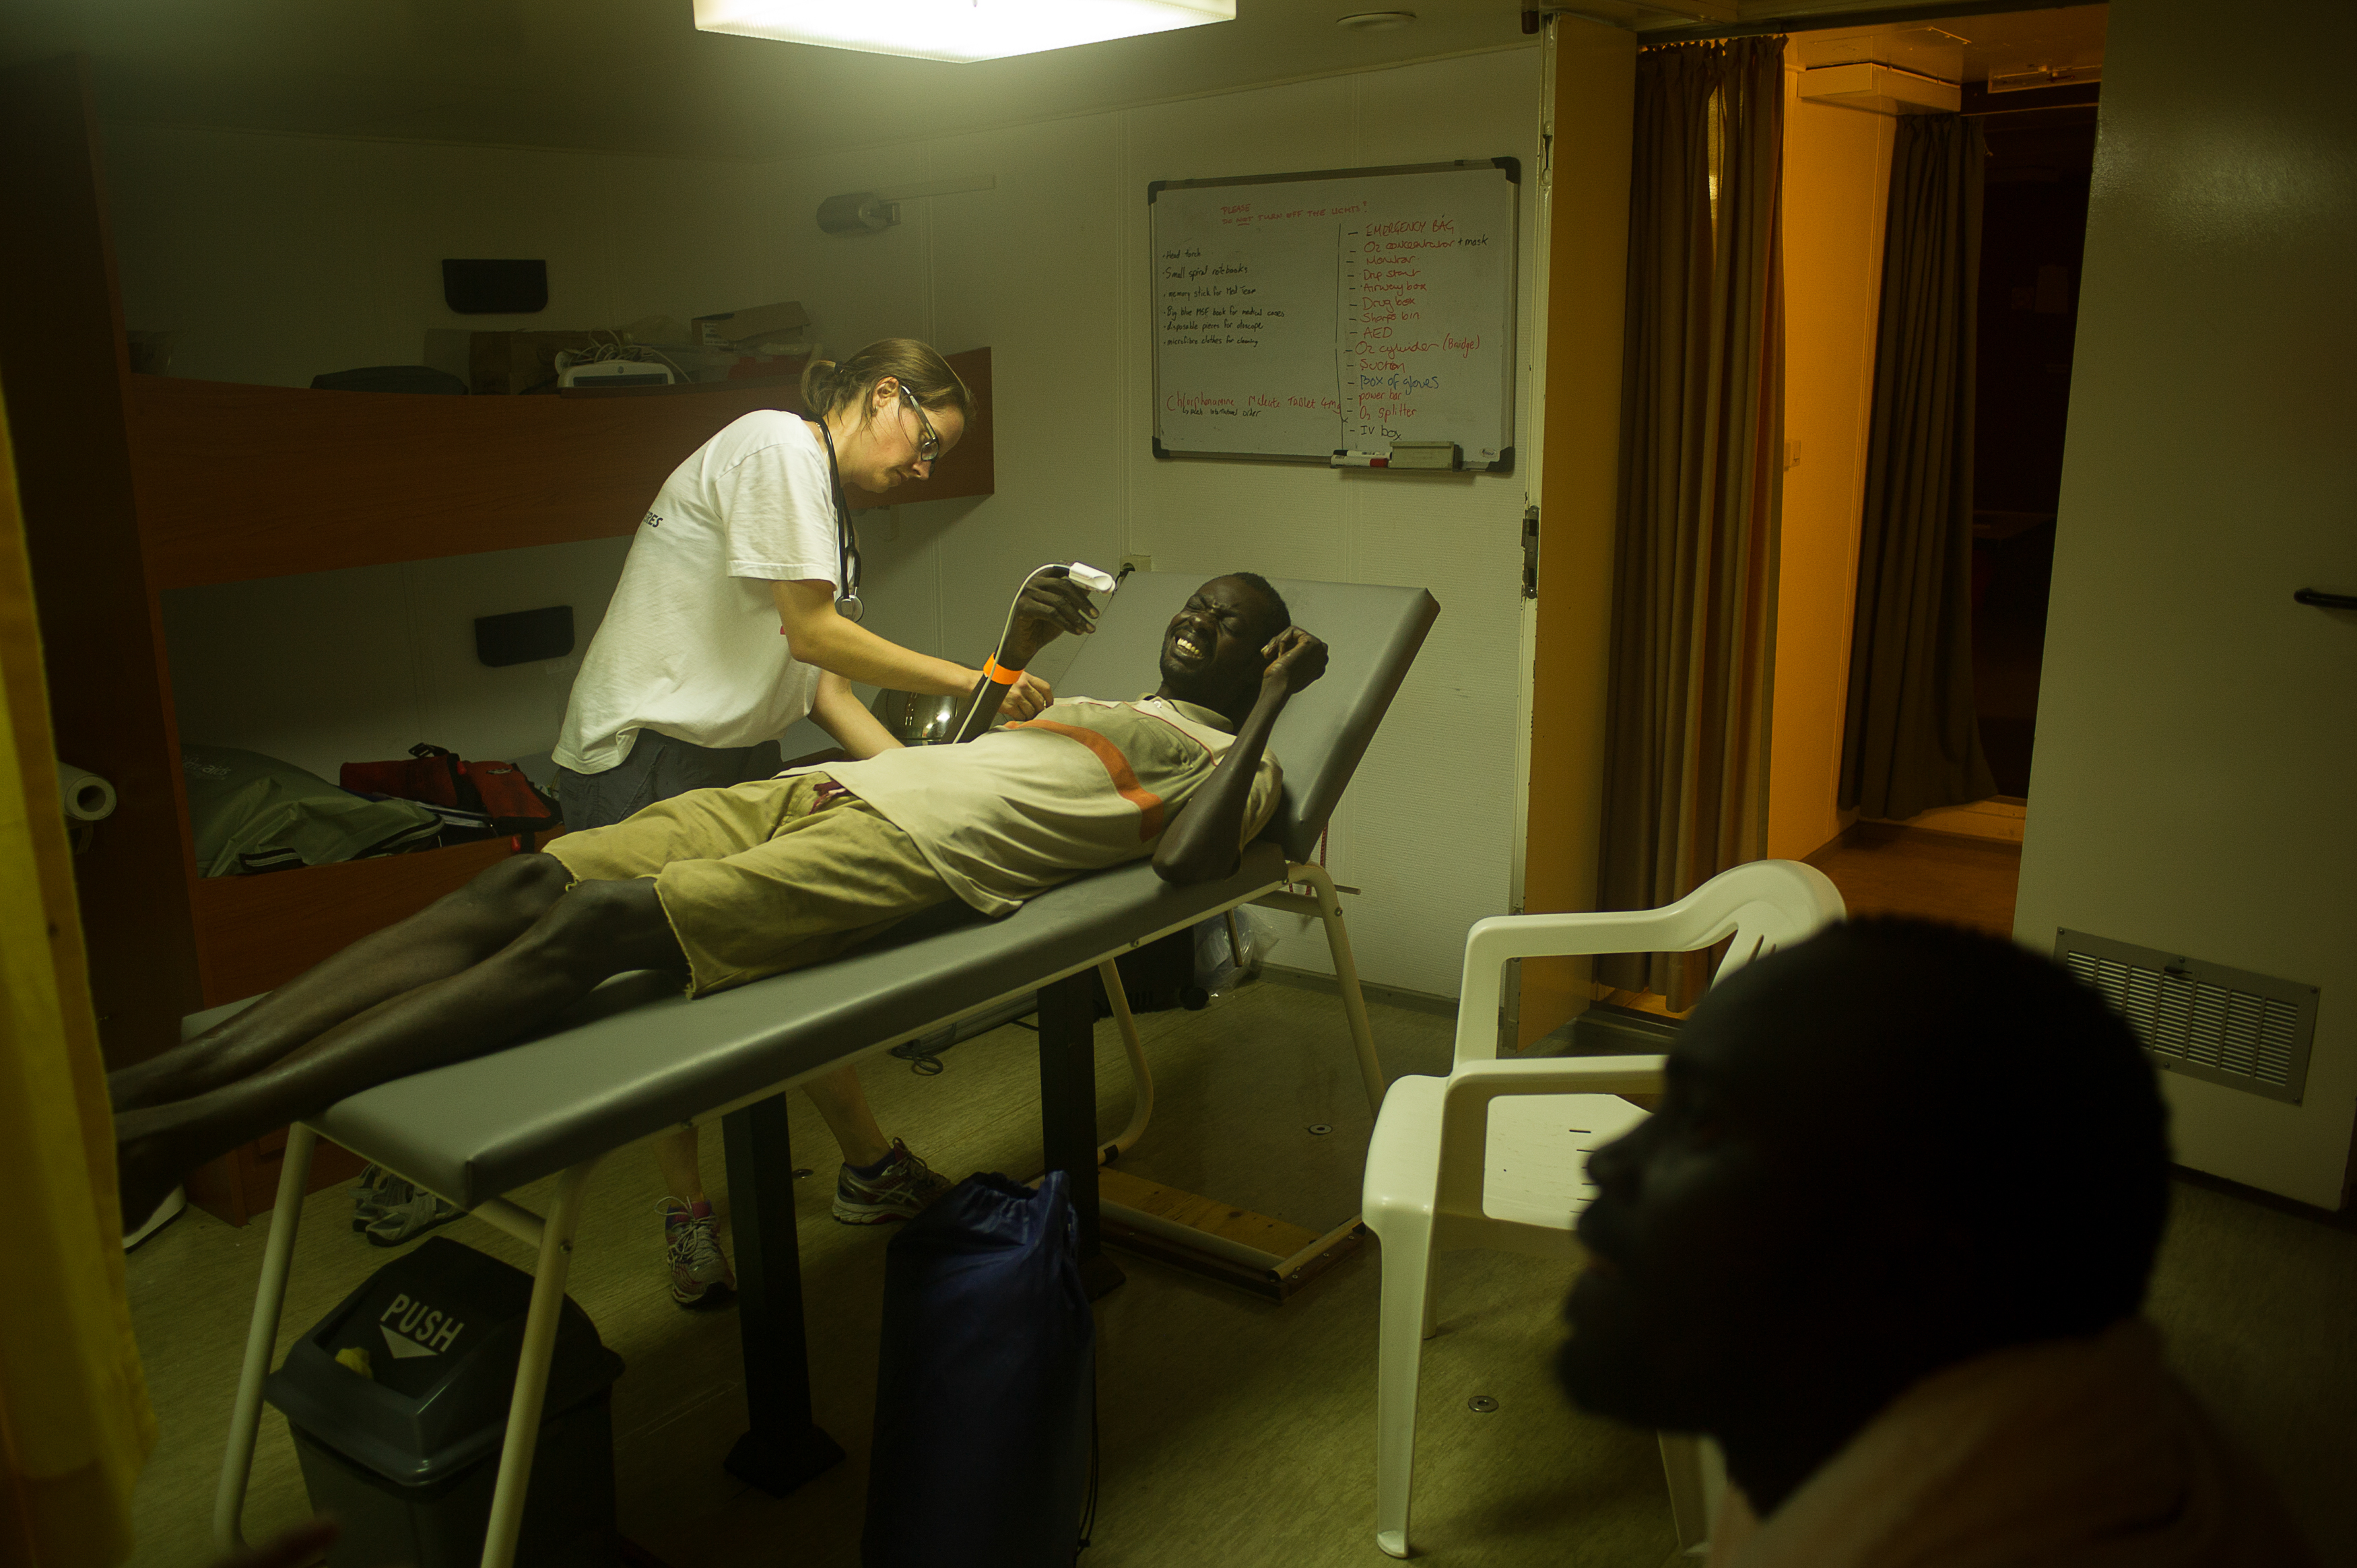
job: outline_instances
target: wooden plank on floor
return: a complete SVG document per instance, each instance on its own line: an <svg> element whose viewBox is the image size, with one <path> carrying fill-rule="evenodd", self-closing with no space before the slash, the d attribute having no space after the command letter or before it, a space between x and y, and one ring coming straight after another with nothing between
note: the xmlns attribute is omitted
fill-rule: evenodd
<svg viewBox="0 0 2357 1568"><path fill-rule="evenodd" d="M1221 1201L1154 1183L1107 1165L1099 1171L1100 1198L1259 1251L1279 1259L1290 1257L1318 1240L1318 1232Z"/></svg>

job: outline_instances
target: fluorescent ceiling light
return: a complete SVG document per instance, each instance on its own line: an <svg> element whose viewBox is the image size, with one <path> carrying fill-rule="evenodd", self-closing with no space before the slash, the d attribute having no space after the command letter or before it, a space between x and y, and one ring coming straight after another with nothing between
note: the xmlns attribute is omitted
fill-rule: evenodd
<svg viewBox="0 0 2357 1568"><path fill-rule="evenodd" d="M1235 0L694 0L696 27L704 30L957 63L1001 58L1234 19Z"/></svg>

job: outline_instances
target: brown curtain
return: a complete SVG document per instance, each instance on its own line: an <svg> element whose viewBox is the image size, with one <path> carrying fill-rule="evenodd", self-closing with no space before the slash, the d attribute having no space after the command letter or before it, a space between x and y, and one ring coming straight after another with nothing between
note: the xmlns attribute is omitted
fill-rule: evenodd
<svg viewBox="0 0 2357 1568"><path fill-rule="evenodd" d="M1986 799L1997 791L1981 746L1975 707L1970 596L1977 278L1986 143L1979 123L1951 115L1910 115L1899 120L1893 156L1839 804L1870 818L1903 819L1931 808Z"/></svg>
<svg viewBox="0 0 2357 1568"><path fill-rule="evenodd" d="M1670 904L1723 869L1764 852L1781 433L1781 177L1783 38L1765 38L1645 50L1638 59L1620 456L1599 895L1602 908L1634 909ZM1596 978L1621 989L1654 991L1682 1009L1708 978L1702 957L1656 954L1599 959Z"/></svg>

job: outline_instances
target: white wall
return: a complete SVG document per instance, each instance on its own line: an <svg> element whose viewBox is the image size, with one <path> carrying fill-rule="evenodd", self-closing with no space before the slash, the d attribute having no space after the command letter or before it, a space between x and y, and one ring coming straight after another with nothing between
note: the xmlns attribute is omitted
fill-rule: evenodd
<svg viewBox="0 0 2357 1568"><path fill-rule="evenodd" d="M682 317L796 296L778 243L785 215L749 198L759 165L207 131L119 124L103 127L104 174L127 327L175 333L172 375L302 387L321 371L419 361L424 329L608 327L658 312ZM457 316L444 306L439 262L445 257L538 257L548 261L550 306L533 316Z"/></svg>
<svg viewBox="0 0 2357 1568"><path fill-rule="evenodd" d="M133 327L181 331L174 373L299 384L319 370L414 360L421 327L468 324L439 308L439 256L546 255L552 263L549 326L581 326L799 298L832 346L899 333L994 352L997 484L992 499L898 507L863 523L873 628L910 646L974 661L988 648L1016 576L1039 561L1151 553L1156 568L1426 585L1443 604L1441 619L1334 822L1330 860L1339 881L1364 889L1351 908L1361 971L1380 983L1453 994L1465 927L1507 906L1512 840L1522 476L1400 478L1294 467L1158 462L1152 457L1145 188L1149 180L1535 154L1540 57L1519 49L765 166L112 128L107 149L126 312ZM448 650L480 609L574 602L586 638L613 565L594 545L176 594L169 619L187 739L273 747L294 759L394 755L418 738L498 755L546 747L555 682L533 671L470 671ZM909 203L900 228L856 242L821 235L811 216L826 195L974 172L996 176L995 190ZM339 696L357 660L341 627L374 625L371 655L406 639L412 670L354 676L365 696ZM1315 939L1286 942L1277 961L1323 968ZM315 627L264 650L255 625ZM1522 294L1530 292L1527 201Z"/></svg>
<svg viewBox="0 0 2357 1568"><path fill-rule="evenodd" d="M2304 585L2357 593L2355 306L2349 258L2357 248L2357 104L2343 65L2357 47L2357 16L2337 0L2254 0L2224 28L2199 0L2139 0L2112 15L2038 724L2033 815L2026 838L2015 934L2043 951L2063 927L2319 986L2321 993L2307 1101L2297 1107L2173 1075L2167 1079L2179 1158L2201 1168L2329 1208L2341 1204L2357 1088L2357 615L2298 607L2290 596Z"/></svg>
<svg viewBox="0 0 2357 1568"><path fill-rule="evenodd" d="M396 758L420 741L446 746L469 757L514 758L549 750L554 743L574 673L611 596L630 541L612 539L167 592L163 602L175 697L183 744L234 746L284 758L333 781L342 762ZM479 662L472 636L474 618L559 604L574 606L576 642L572 657L494 669Z"/></svg>
<svg viewBox="0 0 2357 1568"><path fill-rule="evenodd" d="M301 387L320 371L420 360L425 329L607 326L653 314L690 316L793 295L779 241L783 214L744 195L759 165L115 125L104 127L105 180L127 326L173 333L172 375ZM398 757L421 740L494 758L544 752L553 744L572 674L609 599L628 541L609 540L171 592L164 605L183 741L264 750L333 779L340 762ZM549 261L550 306L538 316L459 317L443 305L441 258L520 256ZM474 659L473 618L569 602L576 608L576 649L572 660L493 670Z"/></svg>

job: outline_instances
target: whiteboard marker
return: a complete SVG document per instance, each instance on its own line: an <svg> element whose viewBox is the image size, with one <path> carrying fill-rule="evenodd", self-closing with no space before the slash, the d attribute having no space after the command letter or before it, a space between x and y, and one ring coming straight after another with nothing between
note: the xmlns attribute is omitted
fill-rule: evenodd
<svg viewBox="0 0 2357 1568"><path fill-rule="evenodd" d="M1383 468L1391 466L1386 454L1335 449L1329 459L1329 466L1337 467L1348 467Z"/></svg>

